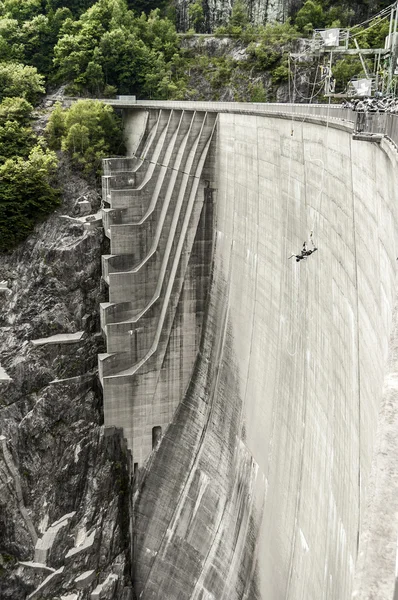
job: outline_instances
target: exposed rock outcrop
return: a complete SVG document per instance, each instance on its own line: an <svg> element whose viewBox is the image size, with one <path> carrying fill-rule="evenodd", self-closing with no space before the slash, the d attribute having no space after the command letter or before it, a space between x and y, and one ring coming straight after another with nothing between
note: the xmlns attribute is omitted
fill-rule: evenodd
<svg viewBox="0 0 398 600"><path fill-rule="evenodd" d="M118 431L105 432L102 423L102 401L96 373L97 354L104 344L99 333L98 303L105 298L100 281L100 257L105 245L102 228L88 228L83 217L89 213L94 215L99 207L99 196L96 190L71 171L66 159L62 158L59 173L64 202L60 208L11 254L2 256L0 262L0 280L7 280L9 292L1 295L0 338L0 363L10 378L0 380L0 576L0 597L5 600L32 598L88 598L97 586L112 578L113 586L105 586L101 598L122 598L129 587L128 464L126 449ZM31 341L56 336L51 344L34 345ZM89 571L94 575L82 584L82 575Z"/></svg>
<svg viewBox="0 0 398 600"><path fill-rule="evenodd" d="M263 24L268 21L284 21L287 17L291 9L293 4L292 0L244 0L248 17L251 23L256 25ZM230 0L204 0L202 4L204 12L204 28L206 32L213 32L217 27L228 24L231 15L234 2ZM189 21L189 5L194 2L187 0L177 0L176 5L176 21L178 30L184 32L188 30L191 25Z"/></svg>
<svg viewBox="0 0 398 600"><path fill-rule="evenodd" d="M198 36L187 36L181 40L182 47L190 56L195 57L195 64L189 69L188 78L189 99L197 101L222 101L257 102L272 101L285 102L289 101L289 88L287 80L275 83L271 71L259 71L254 68L255 64L248 51L248 42L228 37ZM309 84L308 74L297 87L302 95L306 97ZM257 96L260 89L262 97ZM296 100L300 100L299 96Z"/></svg>

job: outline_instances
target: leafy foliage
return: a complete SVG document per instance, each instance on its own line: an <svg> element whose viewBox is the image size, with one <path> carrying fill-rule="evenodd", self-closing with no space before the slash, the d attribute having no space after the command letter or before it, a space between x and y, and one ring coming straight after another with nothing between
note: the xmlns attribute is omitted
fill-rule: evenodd
<svg viewBox="0 0 398 600"><path fill-rule="evenodd" d="M299 36L296 29L288 21L283 24L268 24L264 27L260 29L259 36L259 40L249 45L248 50L249 55L255 60L255 65L256 69L264 70L275 69L279 67L281 62L284 51L287 45Z"/></svg>
<svg viewBox="0 0 398 600"><path fill-rule="evenodd" d="M35 139L35 137L30 126L30 122L32 107L25 99L19 98L5 98L0 105L0 163L4 162L6 159L14 157L27 157Z"/></svg>
<svg viewBox="0 0 398 600"><path fill-rule="evenodd" d="M333 75L336 80L336 89L339 91L345 91L347 86L347 82L351 80L354 76L360 77L364 77L365 75L363 71L362 66L359 60L355 57L351 56L348 56L343 59L337 60L333 67ZM367 60L369 70L371 70L371 64Z"/></svg>
<svg viewBox="0 0 398 600"><path fill-rule="evenodd" d="M56 155L36 145L36 137L32 131L31 122L33 106L30 102L34 102L44 93L43 76L39 75L36 68L16 62L2 62L0 66L0 237L0 252L8 251L31 232L36 222L51 212L58 201L58 193L50 184L56 164Z"/></svg>
<svg viewBox="0 0 398 600"><path fill-rule="evenodd" d="M102 159L113 154L121 154L124 150L121 123L112 108L97 100L80 100L67 110L63 110L60 104L56 106L50 117L46 130L47 139L51 148L56 149L60 148L69 153L75 165L81 168L86 174L95 173L100 169Z"/></svg>
<svg viewBox="0 0 398 600"><path fill-rule="evenodd" d="M363 48L384 48L385 39L389 32L389 20L385 19L383 20L378 18L373 20L372 20L367 28L356 28L354 32L359 44Z"/></svg>
<svg viewBox="0 0 398 600"><path fill-rule="evenodd" d="M303 5L297 13L295 17L295 24L299 31L307 35L314 29L328 27L345 27L349 26L354 16L354 10L344 2L333 3L328 0L306 0Z"/></svg>
<svg viewBox="0 0 398 600"><path fill-rule="evenodd" d="M234 5L233 3L231 15L229 23L230 27L235 28L240 28L241 30L245 28L249 25L249 21L246 7L242 0L235 0Z"/></svg>
<svg viewBox="0 0 398 600"><path fill-rule="evenodd" d="M358 0L355 5L344 0L305 0L290 22L252 26L249 21L246 0L234 0L229 23L217 30L217 34L237 38L241 43L239 59L226 55L210 56L196 44L194 50L182 49L172 19L161 17L168 4L168 15L173 15L173 5L166 0L0 0L0 251L7 250L30 232L36 222L48 214L58 202L58 193L52 185L56 161L55 151L67 152L76 166L89 176L98 172L102 157L124 152L120 121L110 108L94 100L80 101L67 110L56 104L46 129L45 138L51 150L46 149L43 137L39 142L31 127L32 107L43 95L45 82L50 85L67 84L69 93L84 96L112 96L118 92L158 99L200 99L201 92L187 88L188 75L204 82L208 97L260 102L273 99L277 88L287 80L289 73L286 54L297 37L309 34L316 27L350 27L354 17L368 18L370 10L377 10L388 4L387 0L378 1ZM362 47L383 47L388 30L388 21L375 19L367 28L356 28L355 33ZM333 71L341 90L349 78L362 72L358 59L350 57L334 63ZM189 0L188 13L192 33L205 31L207 3L202 0Z"/></svg>
<svg viewBox="0 0 398 600"><path fill-rule="evenodd" d="M0 105L0 124L8 120L17 120L21 124L25 125L29 123L31 119L31 114L33 109L32 105L23 98L18 97L10 98L8 97L3 100Z"/></svg>
<svg viewBox="0 0 398 600"><path fill-rule="evenodd" d="M302 7L298 12L295 21L297 28L305 33L309 33L312 29L324 27L326 22L326 16L324 10L322 6L319 2L312 0L307 0Z"/></svg>
<svg viewBox="0 0 398 600"><path fill-rule="evenodd" d="M36 223L50 214L59 203L59 193L52 185L52 179L54 175L57 163L55 153L49 150L45 150L38 144L32 148L27 158L8 158L0 168L0 252L5 252L9 250L17 243L25 238L33 229Z"/></svg>
<svg viewBox="0 0 398 600"><path fill-rule="evenodd" d="M6 16L19 22L23 22L29 20L38 15L42 12L41 0L3 0L3 10Z"/></svg>
<svg viewBox="0 0 398 600"><path fill-rule="evenodd" d="M259 82L255 83L253 83L249 84L250 101L253 102L260 103L267 102L267 93L263 85Z"/></svg>
<svg viewBox="0 0 398 600"><path fill-rule="evenodd" d="M55 12L63 7L69 10L72 15L78 16L87 10L91 6L97 1L95 0L46 0L45 12L48 13Z"/></svg>
<svg viewBox="0 0 398 600"><path fill-rule="evenodd" d="M135 14L139 15L143 12L149 15L152 10L161 9L162 13L168 10L171 6L167 0L128 0L127 4L129 9L134 10Z"/></svg>
<svg viewBox="0 0 398 600"><path fill-rule="evenodd" d="M57 102L51 114L46 127L46 136L48 143L49 147L54 150L60 150L62 138L65 132L65 113L60 102Z"/></svg>
<svg viewBox="0 0 398 600"><path fill-rule="evenodd" d="M0 100L6 97L11 97L16 96L24 98L28 101L34 103L45 92L43 76L38 73L36 68L28 66L15 62L4 62L0 64Z"/></svg>
<svg viewBox="0 0 398 600"><path fill-rule="evenodd" d="M22 0L6 0L3 7L3 18L0 18L0 55L3 60L23 62L37 68L41 74L48 75L52 68L53 48L57 41L60 29L64 21L73 16L71 11L65 7L49 11L47 15L42 13L40 0L30 0L26 3Z"/></svg>
<svg viewBox="0 0 398 600"><path fill-rule="evenodd" d="M193 3L189 4L188 9L189 22L192 24L196 32L200 32L204 24L204 12L202 2L199 0L197 0Z"/></svg>
<svg viewBox="0 0 398 600"><path fill-rule="evenodd" d="M124 0L100 0L85 12L77 22L66 20L62 29L60 38L54 50L55 57L54 61L58 80L71 82L70 90L74 93L83 93L87 91L91 93L100 94L109 86L116 88L122 93L132 93L158 98L167 98L174 93L173 58L179 47L178 38L173 24L166 19L161 19L159 10L152 11L147 17L144 13L138 18L128 9ZM184 84L180 81L177 88Z"/></svg>

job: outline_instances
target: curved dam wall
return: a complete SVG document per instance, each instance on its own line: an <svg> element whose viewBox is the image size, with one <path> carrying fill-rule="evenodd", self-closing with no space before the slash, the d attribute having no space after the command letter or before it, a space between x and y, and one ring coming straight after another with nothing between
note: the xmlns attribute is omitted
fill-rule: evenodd
<svg viewBox="0 0 398 600"><path fill-rule="evenodd" d="M398 237L397 156L394 147L385 139L379 144L352 139L352 126L327 119L294 119L220 112L204 171L211 196L212 236L203 247L203 227L197 227L195 242L207 251L200 254L200 264L206 263L206 304L200 319L198 349L186 390L168 385L175 410L161 440L138 473L133 503L134 557L134 582L139 599L197 600L348 600L352 594L363 523L366 519L369 480L396 298L396 264ZM305 261L287 260L292 251L298 253L311 231L318 250ZM197 253L193 252L185 272L184 287L192 289ZM148 122L137 107L126 127ZM190 306L184 297L180 296L178 311ZM391 562L390 589L394 593L394 566ZM202 195L200 201L209 214L209 200ZM172 368L161 375L173 382ZM365 589L359 598L371 597Z"/></svg>

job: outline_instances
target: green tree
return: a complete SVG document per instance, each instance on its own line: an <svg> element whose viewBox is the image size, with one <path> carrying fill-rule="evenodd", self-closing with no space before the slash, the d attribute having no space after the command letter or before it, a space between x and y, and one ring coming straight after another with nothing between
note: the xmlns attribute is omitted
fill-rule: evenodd
<svg viewBox="0 0 398 600"><path fill-rule="evenodd" d="M62 138L65 132L65 113L60 102L57 102L54 107L47 124L45 132L49 147L54 150L60 150Z"/></svg>
<svg viewBox="0 0 398 600"><path fill-rule="evenodd" d="M74 16L78 16L84 12L96 2L96 0L46 0L45 9L47 13L55 12L60 9L65 8L69 10Z"/></svg>
<svg viewBox="0 0 398 600"><path fill-rule="evenodd" d="M248 89L248 90L250 97L250 102L262 103L267 102L267 94L265 89L261 82L256 82L258 83L253 83L249 84Z"/></svg>
<svg viewBox="0 0 398 600"><path fill-rule="evenodd" d="M144 13L139 17L128 11L124 0L101 0L82 15L78 22L65 21L60 38L54 50L54 64L56 68L58 81L69 82L73 93L88 93L98 95L116 88L122 93L150 94L154 97L165 97L164 78L172 78L172 83L167 93L176 94L182 86L174 80L173 60L180 47L175 28L170 21L161 18L159 10L152 11L147 17Z"/></svg>
<svg viewBox="0 0 398 600"><path fill-rule="evenodd" d="M31 20L23 23L21 30L25 53L25 62L37 68L40 73L48 73L52 65L52 49L55 42L49 19L46 15L37 15Z"/></svg>
<svg viewBox="0 0 398 600"><path fill-rule="evenodd" d="M20 61L24 60L25 53L23 41L23 36L18 21L14 19L4 18L0 18L0 54L1 60L14 61Z"/></svg>
<svg viewBox="0 0 398 600"><path fill-rule="evenodd" d="M28 14L23 13L25 5L18 1L13 7L13 11L7 14L12 14L19 18L0 17L0 56L2 60L21 62L36 67L40 73L48 75L52 69L53 49L57 41L60 29L66 19L72 17L71 11L64 7L51 12L47 15L30 13L29 19L23 20ZM17 14L16 8L21 8L22 14Z"/></svg>
<svg viewBox="0 0 398 600"><path fill-rule="evenodd" d="M259 40L248 45L248 53L251 58L255 60L255 66L257 70L272 70L279 66L286 49L292 41L298 37L297 29L288 22L282 24L269 24L259 29Z"/></svg>
<svg viewBox="0 0 398 600"><path fill-rule="evenodd" d="M17 121L21 124L26 125L30 123L32 116L32 112L33 108L31 104L27 100L23 98L17 97L10 98L8 97L3 100L0 105L0 123L3 123L8 120L13 120Z"/></svg>
<svg viewBox="0 0 398 600"><path fill-rule="evenodd" d="M27 156L34 140L35 139L31 128L21 126L17 121L9 120L1 124L0 125L0 164L9 158L14 158L18 156Z"/></svg>
<svg viewBox="0 0 398 600"><path fill-rule="evenodd" d="M368 28L355 28L352 33L356 37L359 44L362 48L384 48L385 40L389 32L389 21L387 20L375 19L370 22Z"/></svg>
<svg viewBox="0 0 398 600"><path fill-rule="evenodd" d="M9 158L18 156L23 157L28 155L36 139L30 126L32 107L24 98L5 98L0 105L0 164Z"/></svg>
<svg viewBox="0 0 398 600"><path fill-rule="evenodd" d="M19 63L13 62L0 63L0 100L6 97L12 97L16 96L24 98L28 101L33 103L37 101L40 96L45 92L44 83L44 77L38 73L36 68Z"/></svg>
<svg viewBox="0 0 398 600"><path fill-rule="evenodd" d="M307 0L298 12L295 19L295 25L303 33L307 34L314 29L324 27L326 23L327 17L321 4L313 0Z"/></svg>
<svg viewBox="0 0 398 600"><path fill-rule="evenodd" d="M171 6L166 0L128 0L128 8L132 10L135 14L139 15L142 13L149 14L153 10L159 9L163 12Z"/></svg>
<svg viewBox="0 0 398 600"><path fill-rule="evenodd" d="M342 92L346 90L347 84L350 80L352 78L356 76L364 76L364 75L361 63L358 59L358 57L352 56L348 56L343 59L336 61L332 68L334 78L336 79L336 90ZM371 69L371 65L368 64L369 70Z"/></svg>
<svg viewBox="0 0 398 600"><path fill-rule="evenodd" d="M68 110L63 111L60 105L56 106L50 117L46 130L46 135L52 148L56 149L60 147L71 156L73 162L87 174L96 173L100 170L102 158L114 154L122 154L124 150L121 122L111 107L96 100L81 100L73 104Z"/></svg>
<svg viewBox="0 0 398 600"><path fill-rule="evenodd" d="M38 15L42 13L42 5L41 0L3 0L4 10L6 16L12 19L15 19L21 23L25 21L29 20Z"/></svg>
<svg viewBox="0 0 398 600"><path fill-rule="evenodd" d="M88 62L87 68L84 75L86 82L87 88L90 93L95 95L99 95L104 88L104 75L103 70L101 65L94 61Z"/></svg>
<svg viewBox="0 0 398 600"><path fill-rule="evenodd" d="M204 22L204 12L201 0L197 0L193 3L189 4L188 9L189 22L191 23L194 28L196 32L200 32L203 26Z"/></svg>
<svg viewBox="0 0 398 600"><path fill-rule="evenodd" d="M8 159L0 168L0 252L7 252L16 244L26 238L33 229L36 223L40 221L53 211L60 201L58 191L52 185L53 179L57 164L56 155L51 151L45 150L40 146L35 146L31 150L27 159L20 158Z"/></svg>
<svg viewBox="0 0 398 600"><path fill-rule="evenodd" d="M246 6L242 0L236 0L233 4L232 9L229 25L233 27L243 28L247 26L249 22Z"/></svg>
<svg viewBox="0 0 398 600"><path fill-rule="evenodd" d="M353 9L348 7L344 4L340 5L334 5L330 6L326 14L326 27L348 27L352 20L355 14Z"/></svg>

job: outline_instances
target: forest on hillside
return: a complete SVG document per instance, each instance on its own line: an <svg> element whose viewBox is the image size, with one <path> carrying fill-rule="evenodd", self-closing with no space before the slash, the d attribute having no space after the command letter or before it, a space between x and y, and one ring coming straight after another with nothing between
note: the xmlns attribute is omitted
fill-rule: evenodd
<svg viewBox="0 0 398 600"><path fill-rule="evenodd" d="M295 6L286 22L254 26L249 20L244 0L235 0L229 20L213 32L214 37L232 40L232 50L239 48L239 58L231 51L210 51L200 36L188 43L194 34L204 33L206 5L204 0L194 0L188 4L189 31L182 36L175 28L175 4L163 0L1 0L0 8L0 251L7 251L29 234L36 222L46 217L60 202L55 176L60 152L67 153L76 168L88 177L97 176L103 156L122 153L123 147L120 120L109 107L90 99L101 97L113 97L117 94L133 94L141 98L166 99L226 99L263 102L275 99L278 87L286 83L289 77L288 51L299 38L310 36L313 28L334 27L353 27L362 47L384 46L384 39L388 32L388 19L382 16L362 27L357 25L358 19L367 19L387 5L385 1L359 0L355 4L344 1L310 0ZM65 111L59 104L54 109L44 132L38 132L32 127L44 95L62 87L66 94L86 98ZM334 67L336 78L340 83L361 72L360 61L339 60Z"/></svg>
<svg viewBox="0 0 398 600"><path fill-rule="evenodd" d="M189 93L189 69L195 66L196 57L184 48L173 21L173 4L166 5L165 0L65 0L3 0L0 4L0 97L21 96L34 103L43 91L43 86L50 89L65 83L69 94L109 97L118 93L135 94L139 97L164 98L185 98ZM254 26L250 24L243 0L235 0L229 22L214 32L217 36L228 35L248 45L248 69L275 69L280 58L282 48L298 37L310 35L313 28L353 26L359 16L367 18L371 11L379 11L386 3L361 0L354 4L345 1L307 0L291 16L288 22ZM187 5L191 28L186 36L202 31L206 7L203 0L195 0ZM389 22L385 19L372 32L370 38L367 28L361 38L362 47L383 42ZM23 81L32 91L22 90ZM221 71L225 70L225 65L219 65Z"/></svg>

